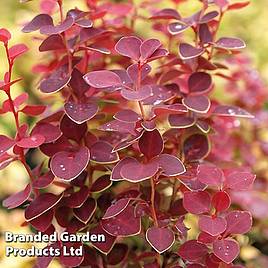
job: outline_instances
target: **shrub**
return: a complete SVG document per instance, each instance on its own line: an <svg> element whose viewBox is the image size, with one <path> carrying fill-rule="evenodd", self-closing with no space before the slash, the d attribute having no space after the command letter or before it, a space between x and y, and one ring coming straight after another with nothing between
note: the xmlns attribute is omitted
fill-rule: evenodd
<svg viewBox="0 0 268 268"><path fill-rule="evenodd" d="M2 105L1 114L12 112L17 131L15 137L0 136L1 170L13 161L20 161L28 172L30 180L24 189L4 200L3 205L10 209L26 204L25 213L25 223L46 234L64 230L73 233L105 234L106 243L83 244L84 257L58 257L62 265L73 267L77 266L106 267L113 264L123 267L242 267L233 263L239 256L239 245L235 238L237 234L244 234L251 229L252 218L250 213L232 205L232 193L249 190L255 179L248 164L242 166L234 159L237 149L232 143L231 130L240 118L254 118L244 108L223 103L212 95L218 76L231 81L232 69L229 76L223 73L227 68L225 57L239 58L239 51L245 47L245 42L238 38L218 36L218 30L223 17L226 12L244 7L248 2L231 4L226 0L202 1L201 9L189 17L183 17L174 8L159 9L153 6L155 1L146 1L139 4L85 1L88 10L71 9L65 15L62 0L55 1L42 1L43 11L23 27L22 31L26 33L39 31L42 36L39 53L47 55L46 61L35 65L33 70L41 75L40 89L43 94L57 94L61 98L62 106L57 112L44 105L26 105L27 97L26 92L14 98L11 93L12 85L22 80L12 78L13 66L17 58L29 49L23 44L10 46L11 35L7 29L0 29L0 40L5 48L8 62L8 69L0 85L7 98ZM136 22L148 25L148 19L152 28L160 33L164 42L152 37L147 39L136 31ZM32 169L26 161L30 150L40 150L45 157ZM185 219L198 219L199 234L190 238ZM21 113L38 119L32 129L18 119ZM38 257L36 267L47 267L53 257ZM56 9L56 3L59 7L60 21L53 20L51 16ZM184 33L192 32L193 42L187 42ZM64 243L60 241L48 246L62 249ZM60 189L58 194L52 193L51 184ZM183 1L173 1L176 7ZM144 15L145 10L151 13L149 17ZM76 248L82 243L73 243Z"/></svg>

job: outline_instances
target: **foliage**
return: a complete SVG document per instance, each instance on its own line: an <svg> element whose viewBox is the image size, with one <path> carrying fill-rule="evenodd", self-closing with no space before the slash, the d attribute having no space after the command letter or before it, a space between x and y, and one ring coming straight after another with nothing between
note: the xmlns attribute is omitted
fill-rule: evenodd
<svg viewBox="0 0 268 268"><path fill-rule="evenodd" d="M81 232L102 233L106 235L106 243L83 244L84 254L83 258L59 257L61 264L72 267L80 266L105 267L111 265L143 267L243 267L235 264L239 254L239 246L235 235L247 233L251 229L252 221L251 213L237 206L239 198L252 187L256 176L250 170L251 163L246 161L244 166L233 158L238 144L244 143L242 135L234 136L232 132L240 118L252 119L253 115L246 110L251 106L246 103L249 91L239 94L237 106L227 105L211 95L216 87L216 77L224 78L229 84L225 88L233 94L238 94L233 88L234 76L244 75L230 70L229 76L224 73L228 66L224 58L229 58L230 66L243 58L239 54L246 44L240 38L218 36L219 27L225 12L239 10L248 4L247 2L232 4L226 0L202 1L202 9L189 17L182 17L176 9L168 8L162 9L154 8L154 1L145 1L139 4L85 1L89 10L70 9L65 15L63 11L63 1L43 1L42 12L23 27L22 31L26 33L37 31L44 35L38 51L47 55L47 62L34 65L33 70L42 76L39 88L45 94L61 94L62 108L55 112L44 105L26 105L28 95L24 93L12 99L12 85L22 80L11 78L15 60L29 49L23 44L9 46L11 35L7 29L0 29L0 39L5 49L9 68L0 84L1 89L6 95L0 114L13 113L17 131L15 138L0 135L0 168L4 168L14 161L21 161L28 173L30 181L23 190L5 199L3 205L11 210L27 202L24 222L47 234L64 229L73 233ZM156 38L145 39L135 31L135 24L145 22L149 18L139 14L139 9L146 9L151 15L152 27L168 40L166 45ZM197 217L200 232L194 239L190 239L185 221L186 217ZM26 162L27 155L34 150L39 150L47 157L32 169ZM39 119L30 132L27 124L21 124L19 118L22 113ZM53 258L41 257L37 259L37 267L47 267ZM59 5L60 23L55 23L51 16ZM193 36L192 43L184 38L184 31L191 31ZM57 186L60 190L56 193L49 190L51 185ZM56 243L50 246L62 248L63 243ZM181 1L173 1L179 9ZM178 49L175 54L171 48L176 45ZM138 241L142 241L144 245L137 248ZM262 90L253 97L260 97Z"/></svg>

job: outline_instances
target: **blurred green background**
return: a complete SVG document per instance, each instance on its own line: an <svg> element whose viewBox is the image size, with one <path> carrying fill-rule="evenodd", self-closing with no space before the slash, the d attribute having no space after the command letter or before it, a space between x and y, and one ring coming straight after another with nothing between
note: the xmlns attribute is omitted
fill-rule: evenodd
<svg viewBox="0 0 268 268"><path fill-rule="evenodd" d="M29 102L35 104L39 103L38 76L32 73L31 69L34 64L41 60L38 51L39 40L34 40L32 34L23 34L20 30L23 24L39 13L39 0L34 0L23 4L18 0L1 0L0 13L0 28L6 28L10 30L13 36L11 44L22 43L26 43L30 49L28 53L22 57L16 62L14 78L23 77L24 80L14 86L13 94L15 96L21 92L28 92L30 97ZM246 41L247 45L246 51L250 56L253 61L253 67L259 70L264 80L268 83L268 25L267 21L268 11L268 0L252 0L250 5L241 10L229 12L225 15L220 29L219 36L233 36L239 37ZM15 162L10 165L7 169L0 171L0 200L12 193L19 191L28 179L24 169L21 165ZM23 220L23 212L19 210L13 210L9 212L0 208L0 231L7 230L18 232L29 232L30 230L25 227L18 229L20 224ZM32 267L31 259L27 258L13 259L4 257L4 247L0 246L0 267L7 268ZM0 134L5 134L10 136L14 136L13 117L9 115L0 116ZM198 0L191 0L182 5L179 11L184 15L188 15L199 6ZM0 45L0 80L2 80L7 67L3 47ZM68 6L75 7L73 6L81 7L81 0L65 0L64 3L66 11ZM250 258L255 256L256 253L252 247L249 251L241 251L245 258ZM164 8L169 7L169 1L165 0L161 7ZM5 95L0 92L0 101L2 102ZM31 118L23 118L31 124ZM1 237L0 245L4 244ZM51 267L57 267L56 263Z"/></svg>

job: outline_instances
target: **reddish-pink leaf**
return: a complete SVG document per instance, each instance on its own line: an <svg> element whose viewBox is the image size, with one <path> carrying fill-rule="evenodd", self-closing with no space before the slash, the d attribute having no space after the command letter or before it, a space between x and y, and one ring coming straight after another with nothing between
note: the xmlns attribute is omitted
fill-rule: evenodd
<svg viewBox="0 0 268 268"><path fill-rule="evenodd" d="M187 128L193 126L195 123L195 118L182 115L178 114L170 114L168 117L168 122L171 128Z"/></svg>
<svg viewBox="0 0 268 268"><path fill-rule="evenodd" d="M214 242L217 238L217 237L212 236L205 232L201 232L198 236L198 241L204 244L210 244Z"/></svg>
<svg viewBox="0 0 268 268"><path fill-rule="evenodd" d="M95 162L105 164L109 164L117 162L119 159L118 153L116 152L112 152L113 147L107 142L103 141L99 141L97 142L91 146L90 151L90 159Z"/></svg>
<svg viewBox="0 0 268 268"><path fill-rule="evenodd" d="M199 222L198 222L200 230L209 234L212 236L217 236L224 232L226 230L227 224L226 220L225 219L221 217L216 217L203 215L199 217Z"/></svg>
<svg viewBox="0 0 268 268"><path fill-rule="evenodd" d="M226 239L216 240L213 244L213 251L216 256L221 260L226 263L229 264L237 258L239 254L240 248L239 250L239 245L235 240L228 238Z"/></svg>
<svg viewBox="0 0 268 268"><path fill-rule="evenodd" d="M124 109L126 110L121 110L116 113L113 117L117 120L124 122L133 123L135 123L141 120L141 116L134 111L129 109Z"/></svg>
<svg viewBox="0 0 268 268"><path fill-rule="evenodd" d="M146 60L151 57L156 50L161 47L161 42L159 40L155 39L148 39L144 41L143 41L140 47L141 60L143 61Z"/></svg>
<svg viewBox="0 0 268 268"><path fill-rule="evenodd" d="M42 135L46 138L45 139L44 143L50 143L56 141L62 134L62 133L58 126L55 126L49 123L38 123L33 129L31 133L33 135Z"/></svg>
<svg viewBox="0 0 268 268"><path fill-rule="evenodd" d="M89 194L89 188L85 185L81 187L79 191L75 192L68 196L69 197L64 198L64 204L69 207L72 208L77 208L82 206L87 199Z"/></svg>
<svg viewBox="0 0 268 268"><path fill-rule="evenodd" d="M27 201L30 196L32 188L30 183L25 187L25 189L21 191L10 196L3 201L3 206L8 208L9 209L15 208L19 206L25 202L26 201Z"/></svg>
<svg viewBox="0 0 268 268"><path fill-rule="evenodd" d="M110 234L114 236L118 236L122 237L133 236L139 234L141 230L141 220L140 218L136 218L134 212L134 207L129 205L128 207L123 210L123 212L114 217L104 220L103 219L101 223L104 230Z"/></svg>
<svg viewBox="0 0 268 268"><path fill-rule="evenodd" d="M1 28L0 31L0 42L6 43L11 39L11 35L9 31L7 29L3 28Z"/></svg>
<svg viewBox="0 0 268 268"><path fill-rule="evenodd" d="M56 153L52 158L50 164L50 166L51 170L56 177L69 181L75 178L80 174L81 174L86 167L87 167L89 160L89 151L87 147L82 147L76 152L68 152L64 151Z"/></svg>
<svg viewBox="0 0 268 268"><path fill-rule="evenodd" d="M150 19L173 19L180 20L181 18L180 14L174 9L168 8L164 8L166 9L163 9L154 13Z"/></svg>
<svg viewBox="0 0 268 268"><path fill-rule="evenodd" d="M162 170L162 174L166 176L176 176L184 173L186 170L183 164L180 160L180 159L172 155L166 154L161 154L154 160L158 162L159 166Z"/></svg>
<svg viewBox="0 0 268 268"><path fill-rule="evenodd" d="M204 191L199 191L193 192L189 191L184 193L183 204L184 208L189 212L193 214L200 214L209 212L210 208L210 204L211 200L209 193L208 193Z"/></svg>
<svg viewBox="0 0 268 268"><path fill-rule="evenodd" d="M127 68L127 73L129 77L132 81L132 82L136 84L139 82L137 81L142 81L147 77L151 70L151 69L150 65L146 64L142 65L139 71L139 65L136 63L135 63L131 65ZM140 75L139 77L139 73L140 71Z"/></svg>
<svg viewBox="0 0 268 268"><path fill-rule="evenodd" d="M175 35L181 33L187 29L188 28L190 27L186 24L182 22L175 22L168 25L168 30L170 34Z"/></svg>
<svg viewBox="0 0 268 268"><path fill-rule="evenodd" d="M128 57L134 60L138 61L140 57L140 47L142 43L142 41L138 38L134 36L131 36L127 37L123 37L119 40L115 46L115 50L120 54L124 56Z"/></svg>
<svg viewBox="0 0 268 268"><path fill-rule="evenodd" d="M46 106L44 105L27 105L20 111L28 115L32 116L36 116L42 114L46 110Z"/></svg>
<svg viewBox="0 0 268 268"><path fill-rule="evenodd" d="M154 107L153 106L153 111L156 116L160 115L171 114L182 114L187 112L189 110L184 105L180 104L172 104L170 105L158 105Z"/></svg>
<svg viewBox="0 0 268 268"><path fill-rule="evenodd" d="M12 61L13 60L27 51L28 51L28 47L26 45L22 44L18 44L16 45L15 45L9 48L9 57Z"/></svg>
<svg viewBox="0 0 268 268"><path fill-rule="evenodd" d="M97 113L98 112L98 108L97 104L93 103L79 103L77 104L73 102L67 102L66 104L65 102L64 108L66 113L71 120L78 124L81 124L89 120L94 117Z"/></svg>
<svg viewBox="0 0 268 268"><path fill-rule="evenodd" d="M96 248L101 252L105 254L108 254L112 249L115 243L116 237L117 236L113 236L108 233L102 228L101 224L98 225L90 230L90 233L93 234L99 235L102 234L105 236L105 241L103 242L92 242L92 246Z"/></svg>
<svg viewBox="0 0 268 268"><path fill-rule="evenodd" d="M40 177L39 177L33 181L33 184L32 184L34 188L40 189L45 188L53 182L54 178L55 177L51 171L50 171L46 173Z"/></svg>
<svg viewBox="0 0 268 268"><path fill-rule="evenodd" d="M192 261L198 260L200 258L206 255L208 250L206 246L204 244L200 243L196 240L189 240L180 246L178 254L179 254L179 256L185 260Z"/></svg>
<svg viewBox="0 0 268 268"><path fill-rule="evenodd" d="M3 135L0 135L0 156L1 156L7 151L14 146L16 142L13 140Z"/></svg>
<svg viewBox="0 0 268 268"><path fill-rule="evenodd" d="M123 198L118 200L107 209L103 217L102 218L103 220L111 218L116 216L125 210L128 205L130 201L130 199L128 198Z"/></svg>
<svg viewBox="0 0 268 268"><path fill-rule="evenodd" d="M173 232L170 229L166 228L154 227L150 227L146 232L146 239L153 248L160 254L161 254L166 251L172 246L175 241L175 237Z"/></svg>
<svg viewBox="0 0 268 268"><path fill-rule="evenodd" d="M188 80L188 84L189 92L192 94L198 95L199 94L204 94L204 92L206 92L210 89L212 84L212 80L210 75L204 72L195 72L191 74Z"/></svg>
<svg viewBox="0 0 268 268"><path fill-rule="evenodd" d="M220 169L216 166L212 164L202 164L198 166L197 173L197 179L201 182L205 184L215 186L219 186L223 183L224 179L224 175L221 169Z"/></svg>
<svg viewBox="0 0 268 268"><path fill-rule="evenodd" d="M133 101L140 101L144 100L149 97L150 97L152 93L152 89L151 86L147 85L141 87L141 89L137 91L133 90L133 91L123 88L121 91L121 93L122 97L128 100Z"/></svg>
<svg viewBox="0 0 268 268"><path fill-rule="evenodd" d="M246 233L251 229L252 223L252 217L250 213L251 212L243 211L231 211L233 212L229 212L225 217L227 224L226 234L242 234Z"/></svg>
<svg viewBox="0 0 268 268"><path fill-rule="evenodd" d="M205 49L203 48L197 48L192 46L192 45L185 43L181 43L179 46L179 53L180 57L184 60L186 60L198 57L199 56L204 53Z"/></svg>
<svg viewBox="0 0 268 268"><path fill-rule="evenodd" d="M107 261L109 265L117 265L123 261L127 256L128 252L128 246L125 244L121 243L117 243L113 248L109 254L107 256Z"/></svg>
<svg viewBox="0 0 268 268"><path fill-rule="evenodd" d="M246 45L244 41L238 38L224 37L223 37L216 41L215 46L219 48L222 48L232 50L241 49L246 47Z"/></svg>
<svg viewBox="0 0 268 268"><path fill-rule="evenodd" d="M124 179L131 182L138 182L146 180L150 178L156 174L158 170L159 166L157 162L153 161L146 164L139 163L137 160L134 160L130 163L128 163L122 166L120 173L123 179Z"/></svg>
<svg viewBox="0 0 268 268"><path fill-rule="evenodd" d="M244 2L239 2L228 5L228 10L236 10L241 9L249 5L250 3L250 1L246 1Z"/></svg>
<svg viewBox="0 0 268 268"><path fill-rule="evenodd" d="M121 168L125 165L129 163L133 163L133 160L135 163L135 159L131 157L126 157L124 158L117 163L114 167L112 171L110 179L113 181L117 181L124 180L121 175L120 172L121 172Z"/></svg>
<svg viewBox="0 0 268 268"><path fill-rule="evenodd" d="M207 113L210 108L211 103L210 102L209 98L203 95L199 95L197 96L188 96L185 98L183 98L182 102L188 109L197 113Z"/></svg>
<svg viewBox="0 0 268 268"><path fill-rule="evenodd" d="M74 208L73 211L75 217L82 222L86 224L90 219L93 215L97 207L97 205L95 199L91 198L89 198L78 208Z"/></svg>
<svg viewBox="0 0 268 268"><path fill-rule="evenodd" d="M25 211L25 219L28 221L30 221L38 217L46 212L52 208L62 199L63 195L55 195L51 193L45 193L41 194L32 201Z"/></svg>
<svg viewBox="0 0 268 268"><path fill-rule="evenodd" d="M116 131L122 133L129 133L133 135L137 134L136 133L135 129L136 125L134 122L125 122L117 120L113 120L100 126L99 129L105 131Z"/></svg>
<svg viewBox="0 0 268 268"><path fill-rule="evenodd" d="M155 130L151 131L145 131L139 140L139 148L141 152L142 153L149 159L151 159L156 156L161 154L162 150L163 152L164 145L162 137L160 133L156 128Z"/></svg>
<svg viewBox="0 0 268 268"><path fill-rule="evenodd" d="M70 249L73 248L74 250L79 249L82 247L82 256L76 255L75 254L71 255L64 254L63 248L61 248L61 253L59 259L63 267L79 267L79 266L82 262L84 258L84 253L83 244L80 242L72 243L74 242L66 242L64 243L65 249L65 251L70 252Z"/></svg>
<svg viewBox="0 0 268 268"><path fill-rule="evenodd" d="M84 76L84 80L91 86L97 88L105 88L114 86L118 86L122 84L120 77L118 75L111 71L105 70L101 70L99 71L95 71L88 73L85 75Z"/></svg>
<svg viewBox="0 0 268 268"><path fill-rule="evenodd" d="M217 11L212 11L210 12L209 12L203 16L202 17L199 22L199 23L203 24L207 23L217 17L219 14Z"/></svg>
<svg viewBox="0 0 268 268"><path fill-rule="evenodd" d="M245 190L249 190L252 186L256 177L257 176L249 172L245 172L241 171L242 172L236 171L231 173L226 176L225 184L228 188L239 191Z"/></svg>
<svg viewBox="0 0 268 268"><path fill-rule="evenodd" d="M44 26L53 25L53 21L51 17L49 15L45 14L40 14L38 15L31 20L33 21L31 21L24 26L22 30L25 33L27 33L38 30L42 27Z"/></svg>
<svg viewBox="0 0 268 268"><path fill-rule="evenodd" d="M212 113L218 116L227 116L234 117L249 118L253 118L255 117L243 109L235 106L227 105L218 105L213 111Z"/></svg>
<svg viewBox="0 0 268 268"><path fill-rule="evenodd" d="M216 193L215 193L212 198L212 204L217 211L220 212L226 210L230 207L231 201L230 197L228 193L224 191L220 191Z"/></svg>
<svg viewBox="0 0 268 268"><path fill-rule="evenodd" d="M42 135L38 134L34 134L29 137L27 137L23 138L16 143L17 146L24 148L36 148L38 147L45 142L45 137Z"/></svg>

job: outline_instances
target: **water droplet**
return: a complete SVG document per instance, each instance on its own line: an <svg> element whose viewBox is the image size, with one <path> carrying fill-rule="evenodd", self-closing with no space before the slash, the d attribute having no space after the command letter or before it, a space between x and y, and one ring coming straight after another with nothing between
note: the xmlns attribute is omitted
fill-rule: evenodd
<svg viewBox="0 0 268 268"><path fill-rule="evenodd" d="M226 246L226 249L229 249L229 246Z"/></svg>
<svg viewBox="0 0 268 268"><path fill-rule="evenodd" d="M231 115L235 115L235 111L232 109L230 108L226 111Z"/></svg>
<svg viewBox="0 0 268 268"><path fill-rule="evenodd" d="M175 29L179 30L182 29L182 25L178 24L175 26Z"/></svg>
<svg viewBox="0 0 268 268"><path fill-rule="evenodd" d="M229 256L228 255L227 251L226 253L224 253L225 256Z"/></svg>

